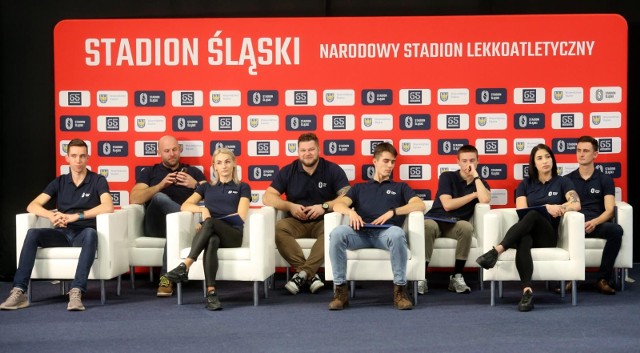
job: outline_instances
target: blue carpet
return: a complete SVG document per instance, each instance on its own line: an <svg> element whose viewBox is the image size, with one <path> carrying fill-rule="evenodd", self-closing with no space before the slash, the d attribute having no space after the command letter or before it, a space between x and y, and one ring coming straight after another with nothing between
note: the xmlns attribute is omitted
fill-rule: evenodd
<svg viewBox="0 0 640 353"><path fill-rule="evenodd" d="M259 307L252 306L252 284L240 282L219 282L219 291L224 310L217 312L205 311L201 282L190 282L183 289L184 305L177 305L176 296L161 299L155 296L156 284L141 276L137 276L136 289L132 291L128 280L123 280L122 296L115 296L116 280L108 282L107 303L100 306L99 283L92 280L83 301L88 310L84 312L66 312L67 297L60 295L60 287L47 281L33 281L33 304L27 309L0 312L0 352L162 352L195 351L218 352L387 352L395 351L432 352L640 352L640 330L636 321L640 316L640 295L636 284L627 284L626 290L613 296L601 295L595 291L591 274L587 273L587 280L579 285L578 306L571 306L570 294L563 298L545 288L544 283L534 283L535 310L521 314L516 308L520 293L517 282L504 282L504 298L498 298L496 307L490 307L490 292L486 281L484 291L480 291L476 272L468 272L464 275L473 292L469 294L456 294L446 291L447 277L445 273L430 273L429 293L419 297L419 305L410 311L396 311L392 305L392 286L390 282L359 282L355 298L350 300L350 307L340 312L329 311L326 306L331 299L330 282L317 294L302 292L295 296L289 295L283 287L285 277L278 275L275 289L270 290L268 299L261 298ZM11 288L11 283L0 281L0 293L3 301ZM640 280L640 272L636 268L630 276Z"/></svg>

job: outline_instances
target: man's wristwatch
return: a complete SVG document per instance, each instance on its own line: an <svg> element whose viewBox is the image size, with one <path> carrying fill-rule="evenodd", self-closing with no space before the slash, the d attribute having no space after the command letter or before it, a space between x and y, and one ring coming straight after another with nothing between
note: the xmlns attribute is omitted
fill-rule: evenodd
<svg viewBox="0 0 640 353"><path fill-rule="evenodd" d="M329 211L329 204L327 203L322 203L322 205L321 205L323 209L325 212L325 213Z"/></svg>
<svg viewBox="0 0 640 353"><path fill-rule="evenodd" d="M82 220L86 217L84 217L84 212L79 212L81 213L77 213L78 217L79 217L78 220Z"/></svg>

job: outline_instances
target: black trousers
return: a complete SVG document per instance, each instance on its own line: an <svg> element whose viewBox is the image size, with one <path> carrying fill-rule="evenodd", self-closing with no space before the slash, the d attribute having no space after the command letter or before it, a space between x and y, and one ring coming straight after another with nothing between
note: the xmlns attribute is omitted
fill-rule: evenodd
<svg viewBox="0 0 640 353"><path fill-rule="evenodd" d="M205 281L207 286L215 286L215 281L218 268L218 259L217 250L220 248L234 248L242 246L243 233L242 229L232 227L226 222L211 217L204 221L200 230L193 239L191 250L188 257L195 261L201 252L205 250L204 257L204 265Z"/></svg>
<svg viewBox="0 0 640 353"><path fill-rule="evenodd" d="M553 227L550 221L538 212L529 212L518 222L511 227L500 244L506 249L512 248L516 249L515 263L520 277L522 288L530 287L533 270L533 262L531 252L531 248L550 247L556 247L558 238L557 229Z"/></svg>

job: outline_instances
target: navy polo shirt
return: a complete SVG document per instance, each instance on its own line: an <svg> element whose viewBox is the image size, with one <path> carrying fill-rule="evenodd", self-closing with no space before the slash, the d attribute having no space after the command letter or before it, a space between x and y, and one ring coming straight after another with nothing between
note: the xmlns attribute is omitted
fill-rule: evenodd
<svg viewBox="0 0 640 353"><path fill-rule="evenodd" d="M43 192L52 198L56 198L56 207L58 211L67 214L72 214L82 212L93 208L101 204L100 196L105 193L109 193L109 187L105 177L87 169L87 175L79 186L75 185L72 178L71 173L59 176L47 185ZM68 224L68 228L96 228L96 218L80 220Z"/></svg>
<svg viewBox="0 0 640 353"><path fill-rule="evenodd" d="M237 184L232 181L227 183L217 182L216 184L204 183L198 186L195 191L197 193L204 199L204 204L213 218L217 218L233 214L238 212L238 205L242 196L250 200L251 198L251 190L249 185L243 181Z"/></svg>
<svg viewBox="0 0 640 353"><path fill-rule="evenodd" d="M581 177L578 169L577 169L567 175L573 183L580 198L581 204L581 211L585 216L585 221L588 221L598 217L605 211L604 198L607 195L613 195L615 198L615 187L613 179L596 168L589 179L585 180Z"/></svg>
<svg viewBox="0 0 640 353"><path fill-rule="evenodd" d="M319 158L318 164L313 174L310 175L304 170L301 162L297 160L283 167L275 176L271 184L271 186L281 194L286 194L287 201L307 206L323 203L334 199L338 196L337 192L344 187L349 186L349 182L343 169L333 162L327 161L323 158Z"/></svg>
<svg viewBox="0 0 640 353"><path fill-rule="evenodd" d="M406 205L410 199L416 196L415 191L407 184L403 182L397 182L389 179L381 182L372 180L362 183L355 184L346 194L353 202L352 206L365 222L369 223L388 211L392 208L397 208ZM405 216L395 216L388 220L387 223L402 227Z"/></svg>
<svg viewBox="0 0 640 353"><path fill-rule="evenodd" d="M199 183L204 180L206 180L204 175L198 168L180 163L176 169L172 170L166 167L161 162L151 167L145 167L140 171L136 180L136 183L143 183L151 187L157 185L165 178L167 174L174 173L182 168L187 168L186 173L190 175ZM167 195L171 199L177 203L180 204L184 203L193 193L194 189L179 185L174 184L164 188L161 192Z"/></svg>
<svg viewBox="0 0 640 353"><path fill-rule="evenodd" d="M442 173L439 178L437 193L432 207L427 213L427 215L436 216L455 217L468 221L474 213L475 205L479 202L477 198L474 199L460 208L454 210L448 211L445 210L440 199L440 195L449 195L453 198L458 198L476 192L477 190L475 181L473 181L469 184L462 178L459 170L457 171L450 171ZM481 180L485 187L490 190L490 188L487 182L483 180Z"/></svg>
<svg viewBox="0 0 640 353"><path fill-rule="evenodd" d="M550 180L544 184L537 180L533 180L529 177L525 178L518 186L516 190L516 197L526 196L528 207L549 204L562 204L567 201L565 197L566 193L575 188L572 182L569 178L560 176L555 176ZM560 219L559 217L555 218L551 217L552 225L556 228L558 227Z"/></svg>

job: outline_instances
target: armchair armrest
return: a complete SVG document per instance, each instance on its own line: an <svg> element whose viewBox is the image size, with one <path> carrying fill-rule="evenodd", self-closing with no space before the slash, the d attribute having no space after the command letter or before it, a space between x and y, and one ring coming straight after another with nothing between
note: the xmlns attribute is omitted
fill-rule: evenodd
<svg viewBox="0 0 640 353"><path fill-rule="evenodd" d="M403 229L407 235L407 239L409 250L411 253L412 258L422 258L424 261L425 255L424 222L424 214L420 211L413 211L406 217Z"/></svg>
<svg viewBox="0 0 640 353"><path fill-rule="evenodd" d="M128 212L124 210L117 210L113 213L107 213L101 214L96 217L96 226L98 237L98 246L97 251L98 259L109 259L108 263L101 261L101 264L108 264L99 270L102 278L114 277L127 271L129 266L128 249Z"/></svg>
<svg viewBox="0 0 640 353"><path fill-rule="evenodd" d="M329 254L330 242L330 234L333 229L342 224L344 216L340 213L336 212L331 212L324 215L324 248L325 262L324 260L325 268L325 279L329 281L333 280L332 266Z"/></svg>
<svg viewBox="0 0 640 353"><path fill-rule="evenodd" d="M490 204L476 203L474 210L474 214L472 218L472 224L474 228L474 237L476 237L478 244L478 248L483 249L483 238L480 233L483 231L484 223L484 217L491 209Z"/></svg>
<svg viewBox="0 0 640 353"><path fill-rule="evenodd" d="M254 212L249 216L249 235L250 239L249 244L252 261L255 261L259 264L266 264L261 268L271 270L275 269L275 254L273 250L275 247L275 211L274 207L264 206ZM260 277L265 278L272 273L263 273Z"/></svg>
<svg viewBox="0 0 640 353"><path fill-rule="evenodd" d="M623 229L623 234L621 248L616 260L615 266L621 268L633 268L633 207L629 204L619 200L616 204L616 215L615 220Z"/></svg>
<svg viewBox="0 0 640 353"><path fill-rule="evenodd" d="M178 265L180 261L180 250L187 247L190 247L195 232L194 215L192 212L184 211L171 213L166 216L167 234L167 264L168 268L172 268Z"/></svg>
<svg viewBox="0 0 640 353"><path fill-rule="evenodd" d="M132 246L137 238L144 236L144 220L145 210L143 205L137 204L131 204L127 205L123 205L121 209L128 212L128 234L129 242Z"/></svg>

